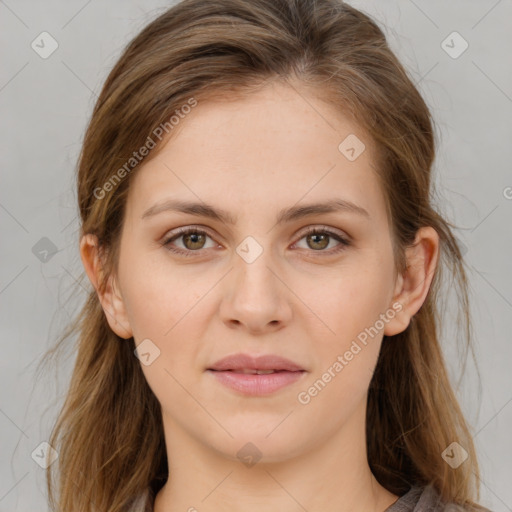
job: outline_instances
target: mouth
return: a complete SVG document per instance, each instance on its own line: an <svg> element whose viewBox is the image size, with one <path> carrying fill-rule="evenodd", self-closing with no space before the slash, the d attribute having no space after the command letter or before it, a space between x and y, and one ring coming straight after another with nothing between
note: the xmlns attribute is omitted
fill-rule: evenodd
<svg viewBox="0 0 512 512"><path fill-rule="evenodd" d="M216 362L213 366L206 369L207 373L213 376L216 381L239 394L254 396L259 396L271 394L298 381L308 372L298 364L285 358L275 355L252 356L245 354L234 354Z"/></svg>

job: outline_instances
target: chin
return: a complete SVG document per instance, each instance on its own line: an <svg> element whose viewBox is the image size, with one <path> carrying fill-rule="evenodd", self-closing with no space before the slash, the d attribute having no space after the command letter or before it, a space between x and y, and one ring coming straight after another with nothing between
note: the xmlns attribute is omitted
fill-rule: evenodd
<svg viewBox="0 0 512 512"><path fill-rule="evenodd" d="M284 462L293 458L303 452L308 443L301 434L288 431L278 432L280 427L276 428L279 422L275 422L263 430L252 428L231 429L230 431L235 438L224 444L215 448L225 453L231 458L235 458L243 462L245 458L256 460L261 463L275 463Z"/></svg>

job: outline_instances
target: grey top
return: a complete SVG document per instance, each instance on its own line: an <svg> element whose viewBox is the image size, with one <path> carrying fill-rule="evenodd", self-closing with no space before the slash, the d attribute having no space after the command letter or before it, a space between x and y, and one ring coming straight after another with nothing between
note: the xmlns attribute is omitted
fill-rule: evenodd
<svg viewBox="0 0 512 512"><path fill-rule="evenodd" d="M454 503L446 504L442 502L436 490L432 486L423 487L413 486L406 494L402 496L383 512L464 512L469 510L462 506Z"/></svg>
<svg viewBox="0 0 512 512"><path fill-rule="evenodd" d="M405 494L396 501L383 512L467 512L474 509L467 508L457 504L451 503L446 504L441 501L438 494L433 487L429 486L425 487L414 486ZM148 488L145 493L139 496L133 503L127 512L153 512L154 501L155 497L151 488ZM479 510L490 512L484 507Z"/></svg>

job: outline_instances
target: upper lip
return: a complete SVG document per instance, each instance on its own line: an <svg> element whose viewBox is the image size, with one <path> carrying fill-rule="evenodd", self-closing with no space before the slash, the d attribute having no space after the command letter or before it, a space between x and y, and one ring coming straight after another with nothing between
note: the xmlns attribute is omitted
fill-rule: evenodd
<svg viewBox="0 0 512 512"><path fill-rule="evenodd" d="M304 371L304 368L290 360L277 355L268 355L252 356L248 354L239 353L225 357L219 360L212 366L207 369L212 370L220 371L233 370L242 370L246 369L253 370L271 370L294 371Z"/></svg>

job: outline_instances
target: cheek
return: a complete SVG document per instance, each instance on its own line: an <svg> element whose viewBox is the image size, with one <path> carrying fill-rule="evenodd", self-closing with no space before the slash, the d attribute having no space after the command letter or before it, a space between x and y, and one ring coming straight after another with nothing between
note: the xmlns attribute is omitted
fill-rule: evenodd
<svg viewBox="0 0 512 512"><path fill-rule="evenodd" d="M368 262L359 269L354 266L345 268L336 276L328 280L327 286L320 294L318 291L311 295L311 303L320 316L334 333L330 338L336 343L336 339L341 341L355 338L361 331L374 325L379 318L390 306L389 302L392 290L392 280L385 266Z"/></svg>
<svg viewBox="0 0 512 512"><path fill-rule="evenodd" d="M366 393L378 358L385 322L382 318L390 320L392 316L386 317L390 307L392 276L392 259L383 261L382 257L372 256L367 258L361 258L360 263L348 266L339 272L328 281L328 287L321 293L315 293L310 297L315 310L332 331L316 340L314 349L317 357L313 381L320 379L320 388L326 382L329 389L327 393L322 392L325 401L348 404L362 399Z"/></svg>
<svg viewBox="0 0 512 512"><path fill-rule="evenodd" d="M200 299L208 290L208 283L201 280L191 280L190 276L179 268L171 269L170 264L166 265L165 257L151 257L133 252L121 261L119 270L122 283L123 297L129 321L134 333L135 342L139 342L146 338L154 339L157 344L170 344L194 310Z"/></svg>
<svg viewBox="0 0 512 512"><path fill-rule="evenodd" d="M372 272L366 272L330 282L329 293L324 293L322 301L315 302L323 320L335 332L313 340L312 349L316 356L316 364L310 379L303 389L303 403L308 402L305 410L310 418L324 418L326 408L330 411L334 426L345 420L365 398L377 362L382 339L382 327L379 322L380 315L386 313L388 290L384 283L376 281ZM319 421L318 428L322 428Z"/></svg>
<svg viewBox="0 0 512 512"><path fill-rule="evenodd" d="M201 310L201 297L206 294L211 285L203 280L194 281L177 267L170 272L170 265L166 267L163 260L133 253L125 258L119 269L128 320L132 328L136 347L144 342L151 359L147 365L141 360L141 367L149 385L160 402L170 407L186 409L188 399L180 384L192 378L196 378L199 372L190 371L198 360L199 343L201 324L198 317Z"/></svg>

